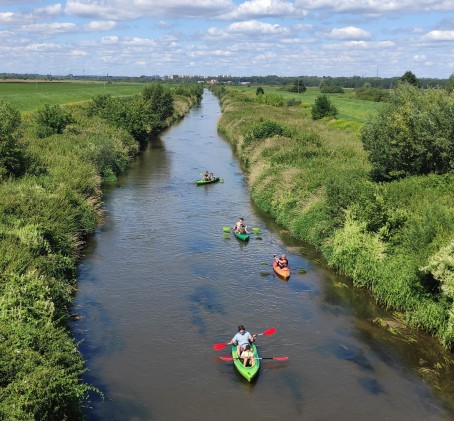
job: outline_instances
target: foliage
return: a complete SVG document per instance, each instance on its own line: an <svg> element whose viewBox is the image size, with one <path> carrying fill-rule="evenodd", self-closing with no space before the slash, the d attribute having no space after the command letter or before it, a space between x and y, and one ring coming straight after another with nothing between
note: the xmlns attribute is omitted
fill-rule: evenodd
<svg viewBox="0 0 454 421"><path fill-rule="evenodd" d="M445 89L446 89L448 93L452 93L454 90L454 72L453 75L452 73L448 79Z"/></svg>
<svg viewBox="0 0 454 421"><path fill-rule="evenodd" d="M112 97L109 95L102 95L95 97L89 107L89 115L97 115L112 123L116 126L125 129L137 140L142 144L145 144L151 134L160 131L169 124L165 121L174 114L173 97L169 89L164 87L160 84L155 83L145 87L141 95L136 95L129 97Z"/></svg>
<svg viewBox="0 0 454 421"><path fill-rule="evenodd" d="M381 88L376 88L364 86L355 90L356 96L358 99L377 102L384 102L388 100L390 96L390 94Z"/></svg>
<svg viewBox="0 0 454 421"><path fill-rule="evenodd" d="M441 288L444 294L454 301L454 240L451 243L444 247L443 247L428 259L428 265L422 268L421 270L426 273L431 273L433 277L441 283Z"/></svg>
<svg viewBox="0 0 454 421"><path fill-rule="evenodd" d="M304 80L297 79L293 81L292 82L281 87L280 90L296 93L304 93L307 89L303 81Z"/></svg>
<svg viewBox="0 0 454 421"><path fill-rule="evenodd" d="M61 106L57 105L53 105L45 104L44 107L38 109L36 113L37 133L38 137L45 137L49 136L53 134L62 134L67 125L74 122L74 120L70 112L63 110Z"/></svg>
<svg viewBox="0 0 454 421"><path fill-rule="evenodd" d="M256 95L263 95L264 93L264 91L262 87L258 87L256 91Z"/></svg>
<svg viewBox="0 0 454 421"><path fill-rule="evenodd" d="M407 83L413 86L418 87L419 87L419 82L415 75L410 71L407 71L401 76L400 81L403 83Z"/></svg>
<svg viewBox="0 0 454 421"><path fill-rule="evenodd" d="M319 95L316 99L314 104L311 108L312 119L316 120L321 119L325 117L335 117L338 112L336 107L334 106L326 95Z"/></svg>
<svg viewBox="0 0 454 421"><path fill-rule="evenodd" d="M333 85L326 85L326 84L320 87L320 92L324 94L331 93L339 93L343 94L344 93L344 89L342 87Z"/></svg>
<svg viewBox="0 0 454 421"><path fill-rule="evenodd" d="M273 94L262 94L264 95L259 95L256 97L256 101L261 104L272 105L270 106L278 107L282 107L286 105L286 101L284 99L281 95Z"/></svg>
<svg viewBox="0 0 454 421"><path fill-rule="evenodd" d="M154 83L149 85L144 88L142 92L142 96L145 102L147 107L149 107L149 113L154 117L151 119L163 122L168 118L172 116L174 111L173 106L173 98L172 94L169 89L158 83Z"/></svg>
<svg viewBox="0 0 454 421"><path fill-rule="evenodd" d="M442 90L433 90L421 91L417 88L409 84L402 84L395 92L388 103L375 115L370 117L363 127L361 134L361 139L368 154L373 167L372 175L375 180L391 180L413 175L423 175L431 172L442 174L451 171L454 167L454 98L450 97Z"/></svg>
<svg viewBox="0 0 454 421"><path fill-rule="evenodd" d="M26 152L24 144L19 143L17 139L19 127L21 123L20 113L4 100L0 98L0 181L5 178L12 176L15 177L22 176L29 167L31 158Z"/></svg>
<svg viewBox="0 0 454 421"><path fill-rule="evenodd" d="M202 97L203 93L203 86L199 84L180 84L175 87L173 91L174 95L180 95L188 97L196 96L199 100Z"/></svg>
<svg viewBox="0 0 454 421"><path fill-rule="evenodd" d="M266 120L253 126L248 134L244 140L243 147L247 147L251 142L258 140L262 140L276 136L290 136L289 130L278 122L270 120Z"/></svg>

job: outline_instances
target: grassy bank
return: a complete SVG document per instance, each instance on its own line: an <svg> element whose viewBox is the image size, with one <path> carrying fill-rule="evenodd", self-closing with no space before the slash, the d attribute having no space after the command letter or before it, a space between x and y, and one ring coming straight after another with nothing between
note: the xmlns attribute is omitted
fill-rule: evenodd
<svg viewBox="0 0 454 421"><path fill-rule="evenodd" d="M245 168L253 200L264 211L270 214L297 237L312 243L323 253L329 265L351 278L356 286L368 288L379 302L389 308L402 312L409 326L420 328L436 336L442 344L450 348L454 341L452 302L442 291L440 285L424 267L444 253L454 237L454 174L417 176L387 183L375 183L369 180L370 165L358 136L358 130L362 124L359 111L379 106L352 99L347 100L348 106L344 112L341 103L336 104L341 116L356 115L355 119L346 117L331 121L314 121L309 118L308 103L290 107L275 107L256 102L250 92L228 88L220 93L223 113L218 129L234 146Z"/></svg>
<svg viewBox="0 0 454 421"><path fill-rule="evenodd" d="M44 137L38 135L34 113L23 116L18 139L30 163L25 174L4 179L0 184L0 307L0 419L17 420L74 420L83 418L82 403L92 387L80 381L86 367L69 330L70 310L77 284L76 271L79 254L87 235L93 233L101 219L102 175L107 173L111 177L125 171L139 150L139 144L126 130L116 127L95 116L88 117L86 105L64 107L73 117L63 132ZM174 114L166 120L166 125L183 117L197 99L193 96L174 95Z"/></svg>

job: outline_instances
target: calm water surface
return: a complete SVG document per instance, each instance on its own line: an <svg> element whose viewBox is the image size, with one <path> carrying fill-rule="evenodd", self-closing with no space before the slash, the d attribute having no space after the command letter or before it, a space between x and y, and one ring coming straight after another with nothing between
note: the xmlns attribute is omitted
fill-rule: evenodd
<svg viewBox="0 0 454 421"><path fill-rule="evenodd" d="M79 288L75 309L83 318L72 325L89 369L86 379L105 393L103 400L92 397L87 414L88 420L174 420L203 421L240 419L271 420L453 420L452 405L432 390L416 372L421 359L433 354L435 361L441 350L428 338L421 338L421 345L409 345L372 324L374 318L383 314L364 293L346 288L345 283L325 267L321 258L307 245L294 239L253 207L241 169L229 145L217 135L216 126L221 113L218 100L206 91L201 105L193 109L185 119L153 141L124 178L105 192L105 222L87 246L79 274ZM263 357L289 356L288 362L263 361L258 378L250 385L236 373L231 362L220 361L217 357L229 354L228 350L213 351L212 344L231 340L239 323L255 334L276 326L276 335L259 337L257 344ZM223 232L222 226L231 226L242 215L250 227L259 227L261 231L246 244ZM272 254L286 252L293 272L289 281L285 282L274 276L271 268ZM224 183L196 187L194 181L207 169L224 178ZM297 274L296 268L305 268L307 273Z"/></svg>

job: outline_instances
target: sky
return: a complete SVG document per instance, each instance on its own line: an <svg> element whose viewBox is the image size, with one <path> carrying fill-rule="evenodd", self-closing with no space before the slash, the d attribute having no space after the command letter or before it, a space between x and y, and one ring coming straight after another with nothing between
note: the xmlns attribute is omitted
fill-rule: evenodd
<svg viewBox="0 0 454 421"><path fill-rule="evenodd" d="M407 71L413 72L417 78L447 78L454 73L454 0L156 0L70 0L57 2L50 0L0 0L0 73L30 73L58 75L163 76L167 75L212 76L325 76L400 77Z"/></svg>

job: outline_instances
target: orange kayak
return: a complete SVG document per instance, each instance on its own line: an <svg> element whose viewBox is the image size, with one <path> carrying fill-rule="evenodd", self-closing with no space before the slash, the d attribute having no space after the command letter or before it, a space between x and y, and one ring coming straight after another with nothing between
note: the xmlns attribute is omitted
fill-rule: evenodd
<svg viewBox="0 0 454 421"><path fill-rule="evenodd" d="M275 260L273 263L273 269L276 274L280 277L285 280L288 280L290 276L290 270L288 267L280 268Z"/></svg>

